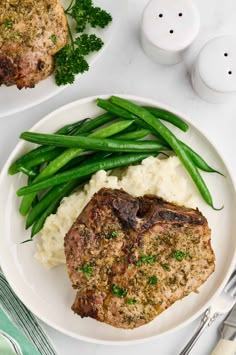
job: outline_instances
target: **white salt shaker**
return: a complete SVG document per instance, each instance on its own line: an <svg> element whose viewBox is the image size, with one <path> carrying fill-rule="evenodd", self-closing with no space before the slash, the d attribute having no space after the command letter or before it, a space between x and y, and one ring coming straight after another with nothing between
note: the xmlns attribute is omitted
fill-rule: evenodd
<svg viewBox="0 0 236 355"><path fill-rule="evenodd" d="M141 24L141 40L142 46L147 55L157 62L164 64L175 64L181 61L183 51L193 42L199 31L200 23L200 18L199 13L193 1L189 0L151 0L144 9Z"/></svg>
<svg viewBox="0 0 236 355"><path fill-rule="evenodd" d="M198 95L207 101L215 103L224 103L236 93L236 36L230 35L225 35L223 36L217 37L207 42L200 52L192 70L192 84Z"/></svg>

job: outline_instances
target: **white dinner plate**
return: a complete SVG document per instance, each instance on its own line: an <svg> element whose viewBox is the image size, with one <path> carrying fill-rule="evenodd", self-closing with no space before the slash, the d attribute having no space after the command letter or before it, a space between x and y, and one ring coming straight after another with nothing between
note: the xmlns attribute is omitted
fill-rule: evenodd
<svg viewBox="0 0 236 355"><path fill-rule="evenodd" d="M39 83L32 89L22 89L20 90L15 86L6 87L5 85L0 86L0 117L6 116L26 109L43 102L59 93L68 86L57 86L54 77L54 73L47 78ZM124 1L94 0L94 4L101 7L112 15L113 21L104 29L91 29L91 33L97 34L104 41L104 45L100 51L87 56L87 60L90 66L95 62L108 46L118 26L120 18L124 15ZM62 4L67 7L71 0L61 0ZM80 75L77 75L76 80L79 80Z"/></svg>
<svg viewBox="0 0 236 355"><path fill-rule="evenodd" d="M229 171L217 150L202 132L191 122L182 115L191 127L187 133L181 133L178 129L173 129L179 137L200 153L210 164L224 173L225 177L215 174L202 174L212 194L215 206L225 205L221 211L215 211L203 202L198 206L207 218L212 232L212 244L216 257L216 269L214 273L200 289L200 293L193 293L176 303L148 324L133 330L126 330L118 329L89 318L82 319L78 315L74 315L71 309L75 294L70 284L65 267L58 267L49 271L44 269L33 256L36 249L36 240L31 243L19 244L30 237L30 232L24 230L24 219L19 215L18 210L20 200L16 196L16 190L26 183L25 177L20 174L12 176L7 175L8 168L13 161L31 148L32 144L23 141L19 142L3 168L0 178L0 235L0 260L3 271L12 288L25 305L38 317L51 326L64 333L73 337L92 342L111 344L124 344L141 342L180 328L197 317L207 306L212 298L221 291L234 266L236 245L236 198L234 185ZM50 114L35 125L31 130L39 132L53 132L65 124L88 117L95 117L103 111L95 105L95 97L77 101L58 109ZM142 105L147 105L159 107L173 111L173 109L151 100L130 96L126 97Z"/></svg>

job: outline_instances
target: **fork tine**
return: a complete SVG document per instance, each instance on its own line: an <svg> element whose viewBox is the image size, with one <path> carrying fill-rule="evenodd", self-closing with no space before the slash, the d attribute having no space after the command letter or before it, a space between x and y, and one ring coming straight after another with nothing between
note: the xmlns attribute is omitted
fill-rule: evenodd
<svg viewBox="0 0 236 355"><path fill-rule="evenodd" d="M232 295L235 295L236 293L236 270L234 270L229 279L229 280L226 285L224 289L224 292L226 292Z"/></svg>

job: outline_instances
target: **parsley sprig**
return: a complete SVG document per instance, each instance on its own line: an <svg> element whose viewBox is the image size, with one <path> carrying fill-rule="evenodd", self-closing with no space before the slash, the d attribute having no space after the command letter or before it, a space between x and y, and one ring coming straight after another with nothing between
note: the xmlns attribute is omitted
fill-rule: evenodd
<svg viewBox="0 0 236 355"><path fill-rule="evenodd" d="M86 28L87 25L91 25L91 27L96 27L105 28L112 19L110 14L98 7L94 7L93 4L92 0L76 0L74 1L72 0L71 4L65 12L66 14L70 16L75 20L76 24L76 32L83 32Z"/></svg>
<svg viewBox="0 0 236 355"><path fill-rule="evenodd" d="M75 32L80 34L74 40L71 29L68 23L68 31L69 35L68 44L61 49L55 56L55 76L56 84L60 86L61 85L72 84L75 79L75 75L84 73L89 70L89 65L85 57L89 54L100 50L104 44L102 40L94 34L81 33L89 27L87 26L104 28L109 24L112 19L110 14L98 7L93 6L92 0L72 0L70 6L65 10L65 14L69 17L71 17L75 24Z"/></svg>

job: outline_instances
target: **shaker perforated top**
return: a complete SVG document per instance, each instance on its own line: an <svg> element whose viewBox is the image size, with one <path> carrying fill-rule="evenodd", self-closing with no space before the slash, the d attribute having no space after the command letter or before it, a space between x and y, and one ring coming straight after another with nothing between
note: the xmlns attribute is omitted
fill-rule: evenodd
<svg viewBox="0 0 236 355"><path fill-rule="evenodd" d="M211 40L204 46L199 55L197 65L198 71L201 78L204 83L210 88L216 91L223 92L231 92L236 91L236 36L230 35L223 36L217 37Z"/></svg>
<svg viewBox="0 0 236 355"><path fill-rule="evenodd" d="M216 37L206 43L201 50L193 67L191 78L193 87L198 95L207 101L215 103L223 103L235 96L236 92L236 36L232 35L224 35L222 36Z"/></svg>
<svg viewBox="0 0 236 355"><path fill-rule="evenodd" d="M144 9L141 26L142 41L145 52L153 57L156 55L155 59L164 63L167 58L167 64L173 62L178 62L180 58L175 55L187 48L194 40L198 33L200 25L200 19L198 11L193 1L189 0L151 0ZM172 60L170 57L172 54Z"/></svg>

